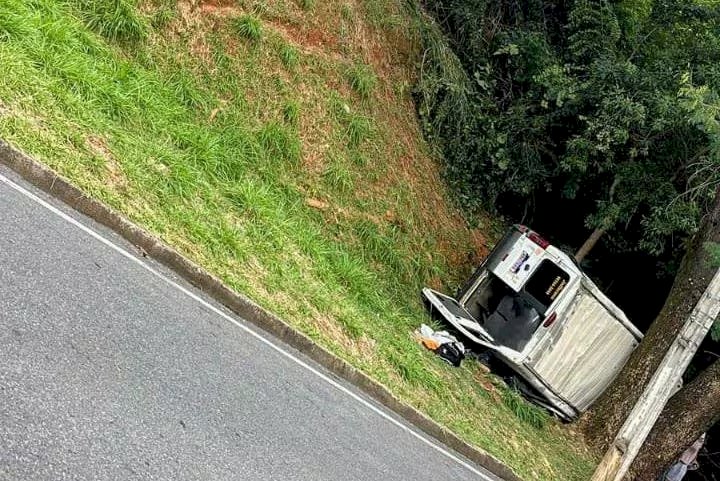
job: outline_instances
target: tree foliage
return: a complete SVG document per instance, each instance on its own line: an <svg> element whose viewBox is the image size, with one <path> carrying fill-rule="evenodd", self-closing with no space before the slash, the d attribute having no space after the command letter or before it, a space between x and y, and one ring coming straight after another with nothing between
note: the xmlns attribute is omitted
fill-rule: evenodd
<svg viewBox="0 0 720 481"><path fill-rule="evenodd" d="M701 209L712 198L720 157L720 104L716 93L720 84L720 38L717 34L720 14L716 1L646 0L601 1L427 0L425 5L450 37L453 52L444 51L436 42L428 41L418 88L419 111L429 134L437 140L445 156L447 178L466 207L498 208L524 203L530 209L537 198L551 196L572 200L574 208L582 209L587 228L601 227L636 236L618 249L640 249L656 255L669 247L673 239L696 230Z"/></svg>

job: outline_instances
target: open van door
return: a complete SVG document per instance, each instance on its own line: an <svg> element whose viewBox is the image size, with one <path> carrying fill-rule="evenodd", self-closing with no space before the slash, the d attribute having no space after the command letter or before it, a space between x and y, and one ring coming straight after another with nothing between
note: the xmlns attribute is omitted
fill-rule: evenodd
<svg viewBox="0 0 720 481"><path fill-rule="evenodd" d="M495 343L493 338L469 312L453 298L428 288L423 288L422 294L431 312L435 311L441 315L444 319L475 343L493 349L498 347Z"/></svg>

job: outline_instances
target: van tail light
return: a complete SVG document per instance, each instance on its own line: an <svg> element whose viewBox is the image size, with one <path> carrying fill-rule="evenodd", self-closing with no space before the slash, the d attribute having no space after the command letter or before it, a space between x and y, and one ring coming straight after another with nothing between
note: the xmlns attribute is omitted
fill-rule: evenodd
<svg viewBox="0 0 720 481"><path fill-rule="evenodd" d="M547 317L543 324L543 327L550 327L555 321L557 317L557 315L555 311L548 316Z"/></svg>
<svg viewBox="0 0 720 481"><path fill-rule="evenodd" d="M536 233L532 232L528 234L528 239L530 240L539 246L543 249L546 249L550 244L549 242Z"/></svg>

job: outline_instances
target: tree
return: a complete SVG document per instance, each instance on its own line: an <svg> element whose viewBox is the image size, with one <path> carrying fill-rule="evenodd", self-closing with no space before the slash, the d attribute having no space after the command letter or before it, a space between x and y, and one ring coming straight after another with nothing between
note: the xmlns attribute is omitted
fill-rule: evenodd
<svg viewBox="0 0 720 481"><path fill-rule="evenodd" d="M715 32L718 22L717 9L712 2L669 0L623 0L619 2L596 0L518 2L507 0L426 0L426 4L448 33L462 71L448 67L448 52L440 51L428 35L418 90L419 111L431 136L438 141L446 160L446 174L464 206L471 208L480 206L520 217L545 198L572 200L573 210L580 210L583 224L574 228L588 228L593 232L578 257L583 257L598 240L605 237L615 250L641 250L655 255L669 249L677 239L691 234L697 227L699 211L693 198L684 195L694 163L707 153L707 136L677 99L683 84L683 73L713 91L720 87L720 43Z"/></svg>
<svg viewBox="0 0 720 481"><path fill-rule="evenodd" d="M714 201L703 219L700 229L689 244L672 288L662 309L642 341L620 373L611 385L581 420L580 426L589 444L600 452L607 450L619 429L625 420L688 316L704 292L717 270L716 258L717 252L716 246L720 244L720 189L716 189Z"/></svg>
<svg viewBox="0 0 720 481"><path fill-rule="evenodd" d="M703 371L689 384L681 389L668 403L646 441L630 472L629 479L640 481L654 481L671 462L679 457L682 451L717 422L720 418L720 360L717 360L708 368Z"/></svg>
<svg viewBox="0 0 720 481"><path fill-rule="evenodd" d="M609 228L612 226L615 221L611 216L608 216L601 225L595 227L595 228L591 234L577 251L574 256L575 260L578 264L582 262ZM617 185L620 181L619 175L614 181L610 188L609 195L609 201L612 202Z"/></svg>
<svg viewBox="0 0 720 481"><path fill-rule="evenodd" d="M718 265L720 238L720 210L718 197L720 176L720 99L715 91L705 86L697 87L692 84L689 74L684 74L678 96L678 105L686 112L688 123L704 136L703 147L687 164L692 170L688 177L686 196L692 196L701 192L696 200L706 195L711 189L715 189L715 198L703 220L701 227L689 244L672 288L664 305L639 347L616 379L581 421L581 427L590 444L602 452L606 450L638 398L683 323L712 278Z"/></svg>
<svg viewBox="0 0 720 481"><path fill-rule="evenodd" d="M716 92L720 91L720 8L715 0L573 0L519 2L507 0L426 0L426 5L444 27L457 56L438 47L437 37L426 36L427 50L418 89L419 111L428 132L438 143L445 156L447 177L465 206L504 210L510 216L518 215L517 204L531 211L539 199L558 198L572 201L572 209L581 211L582 224L571 226L593 231L578 255L582 259L601 238L619 251L642 251L655 255L682 245L687 249L664 307L624 370L581 422L589 442L600 450L607 448L678 331L712 277L712 247L720 242L720 200L716 194L720 161L720 105Z"/></svg>

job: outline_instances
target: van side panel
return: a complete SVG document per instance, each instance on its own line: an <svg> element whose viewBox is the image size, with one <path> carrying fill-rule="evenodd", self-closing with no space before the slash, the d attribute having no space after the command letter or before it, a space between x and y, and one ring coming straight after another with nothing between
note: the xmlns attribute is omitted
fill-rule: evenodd
<svg viewBox="0 0 720 481"><path fill-rule="evenodd" d="M585 289L581 288L563 320L551 328L547 335L529 355L526 364L554 391L581 412L588 408L605 389L614 378L625 363L637 344L635 337L625 326L609 313L607 309Z"/></svg>

